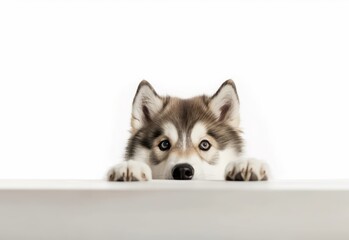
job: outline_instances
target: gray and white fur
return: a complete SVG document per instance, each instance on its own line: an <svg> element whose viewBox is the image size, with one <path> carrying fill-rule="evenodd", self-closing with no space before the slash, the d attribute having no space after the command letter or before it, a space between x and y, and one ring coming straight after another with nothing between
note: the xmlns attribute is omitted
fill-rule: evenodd
<svg viewBox="0 0 349 240"><path fill-rule="evenodd" d="M254 181L268 180L269 175L267 164L258 160L243 157L244 142L240 128L239 99L235 85L232 80L228 80L223 83L216 93L211 96L202 95L188 99L183 99L167 96L159 96L154 89L147 81L143 80L139 85L133 101L131 121L131 135L126 148L125 161L111 168L107 176L110 181L147 181L153 179L167 179L190 180L194 179L207 180Z"/></svg>

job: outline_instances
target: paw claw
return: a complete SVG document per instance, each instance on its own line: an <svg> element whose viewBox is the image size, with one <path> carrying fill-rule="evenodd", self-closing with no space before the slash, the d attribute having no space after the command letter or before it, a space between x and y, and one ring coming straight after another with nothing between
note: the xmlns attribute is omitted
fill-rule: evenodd
<svg viewBox="0 0 349 240"><path fill-rule="evenodd" d="M108 180L110 181L114 181L115 177L115 171L111 171L108 175Z"/></svg>

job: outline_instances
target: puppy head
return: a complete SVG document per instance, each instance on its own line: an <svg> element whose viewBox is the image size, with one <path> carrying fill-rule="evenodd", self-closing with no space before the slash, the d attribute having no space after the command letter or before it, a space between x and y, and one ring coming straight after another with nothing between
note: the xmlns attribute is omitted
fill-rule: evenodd
<svg viewBox="0 0 349 240"><path fill-rule="evenodd" d="M132 129L126 153L126 158L147 162L153 170L153 178L168 179L223 179L224 171L226 164L238 156L242 152L243 143L239 129L240 118L239 113L239 100L235 85L232 80L226 80L213 96L199 96L188 99L181 99L167 96L163 97L157 94L153 87L146 80L140 83L133 102L131 122Z"/></svg>

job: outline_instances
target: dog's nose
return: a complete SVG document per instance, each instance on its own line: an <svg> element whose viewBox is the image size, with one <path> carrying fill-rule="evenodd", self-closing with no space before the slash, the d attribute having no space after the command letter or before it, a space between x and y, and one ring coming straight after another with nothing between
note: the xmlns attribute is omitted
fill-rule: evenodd
<svg viewBox="0 0 349 240"><path fill-rule="evenodd" d="M172 171L172 175L175 180L190 180L193 178L194 174L194 168L189 164L185 163L183 164L178 164L173 167Z"/></svg>

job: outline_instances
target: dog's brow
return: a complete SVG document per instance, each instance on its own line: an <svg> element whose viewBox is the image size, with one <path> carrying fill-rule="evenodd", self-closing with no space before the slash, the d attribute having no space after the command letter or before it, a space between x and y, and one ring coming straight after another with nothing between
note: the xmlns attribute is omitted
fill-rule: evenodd
<svg viewBox="0 0 349 240"><path fill-rule="evenodd" d="M168 137L169 137L171 141L177 142L178 138L178 133L177 129L174 124L170 122L166 122L163 126L164 134Z"/></svg>
<svg viewBox="0 0 349 240"><path fill-rule="evenodd" d="M207 131L205 124L202 122L200 121L196 123L192 129L191 134L191 140L195 143L199 141L200 139L206 135L206 131Z"/></svg>

